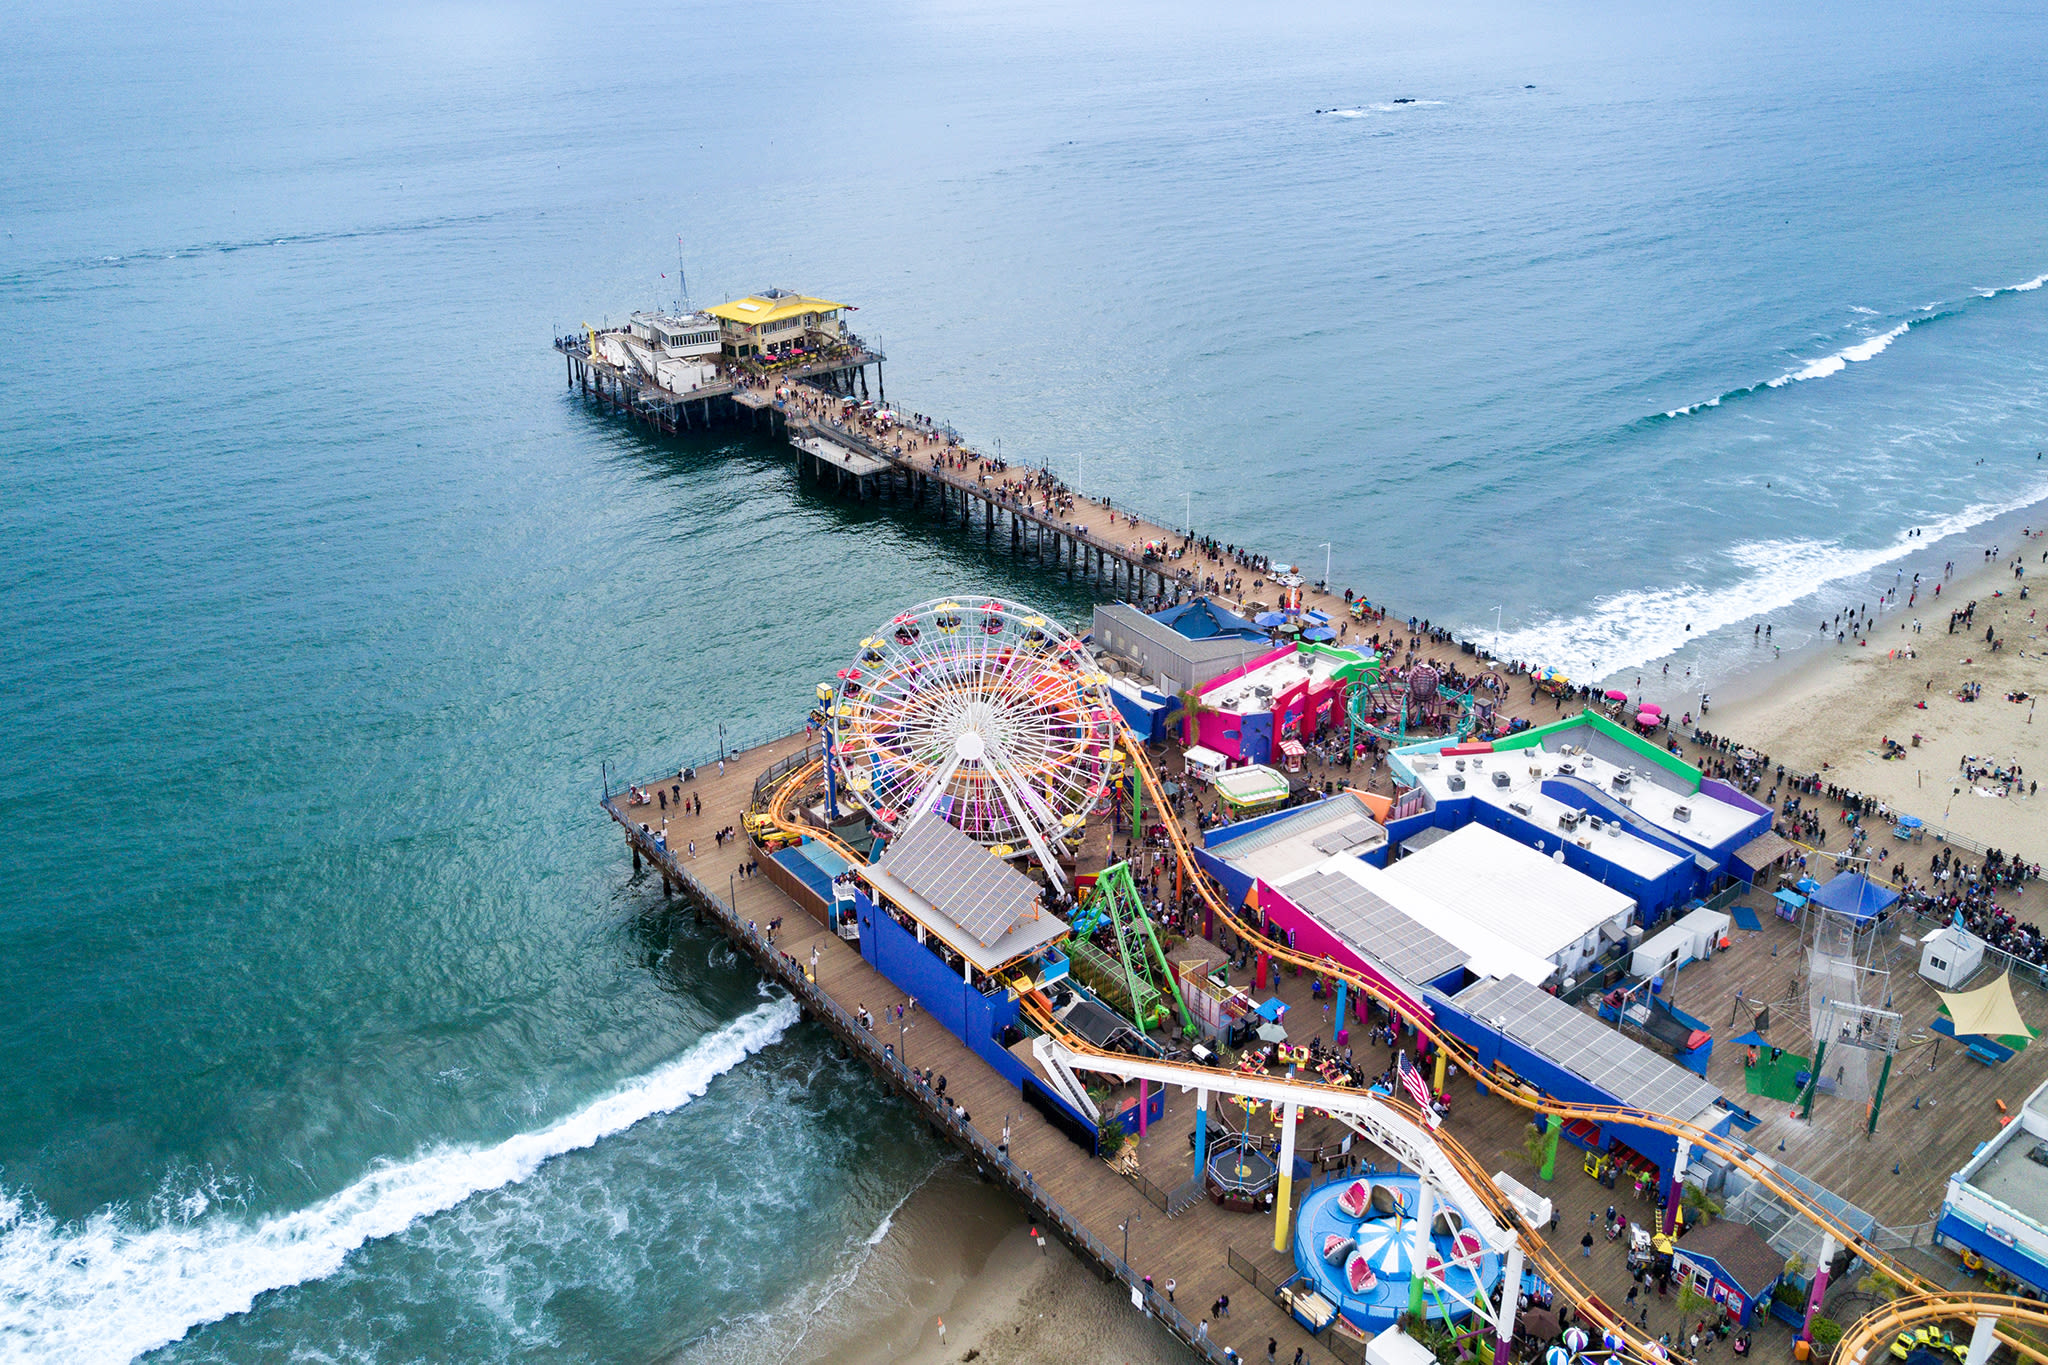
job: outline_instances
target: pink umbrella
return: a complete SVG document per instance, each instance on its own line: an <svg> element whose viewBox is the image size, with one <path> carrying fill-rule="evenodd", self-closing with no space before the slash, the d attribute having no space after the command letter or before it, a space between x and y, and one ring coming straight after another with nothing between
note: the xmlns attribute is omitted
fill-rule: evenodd
<svg viewBox="0 0 2048 1365"><path fill-rule="evenodd" d="M1618 702L1627 700L1627 692L1617 689L1610 689L1605 692L1606 699Z"/></svg>
<svg viewBox="0 0 2048 1365"><path fill-rule="evenodd" d="M1643 703L1639 709L1641 712L1656 715L1662 714L1662 709L1660 705L1652 703Z"/></svg>

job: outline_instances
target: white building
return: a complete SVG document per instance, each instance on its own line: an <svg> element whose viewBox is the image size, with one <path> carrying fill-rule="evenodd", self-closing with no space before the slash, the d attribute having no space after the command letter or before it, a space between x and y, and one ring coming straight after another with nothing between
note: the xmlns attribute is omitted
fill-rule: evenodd
<svg viewBox="0 0 2048 1365"><path fill-rule="evenodd" d="M1955 990L1965 985L1981 966L1985 955L1985 944L1968 932L1951 924L1933 930L1921 939L1922 948L1919 973L1941 990Z"/></svg>
<svg viewBox="0 0 2048 1365"><path fill-rule="evenodd" d="M1527 953L1550 961L1565 978L1575 976L1600 954L1604 945L1625 942L1636 908L1635 900L1494 830L1471 823L1390 865L1386 875L1425 893L1458 914Z"/></svg>
<svg viewBox="0 0 2048 1365"><path fill-rule="evenodd" d="M1963 1254L1967 1261L1988 1262L2040 1293L2048 1293L2048 1100L2044 1100L2047 1084L2030 1095L2014 1120L1990 1138L1949 1182L1933 1240Z"/></svg>

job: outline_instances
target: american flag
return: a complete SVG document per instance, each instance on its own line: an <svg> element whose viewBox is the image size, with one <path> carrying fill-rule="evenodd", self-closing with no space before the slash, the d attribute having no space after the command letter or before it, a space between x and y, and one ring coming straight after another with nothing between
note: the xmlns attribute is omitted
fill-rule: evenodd
<svg viewBox="0 0 2048 1365"><path fill-rule="evenodd" d="M1428 1125L1433 1129L1439 1126L1441 1121L1434 1109L1434 1099L1419 1070L1408 1062L1404 1052L1397 1054L1397 1071L1402 1084L1421 1110Z"/></svg>

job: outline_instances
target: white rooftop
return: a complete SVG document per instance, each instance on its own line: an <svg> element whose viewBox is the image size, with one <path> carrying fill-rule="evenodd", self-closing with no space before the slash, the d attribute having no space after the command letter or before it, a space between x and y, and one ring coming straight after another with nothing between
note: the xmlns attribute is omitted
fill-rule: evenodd
<svg viewBox="0 0 2048 1365"><path fill-rule="evenodd" d="M1205 705L1232 714L1256 714L1270 711L1282 695L1306 680L1318 685L1328 682L1339 669L1354 661L1357 656L1333 655L1320 652L1305 655L1296 650L1204 692L1201 699Z"/></svg>
<svg viewBox="0 0 2048 1365"><path fill-rule="evenodd" d="M1542 955L1527 951L1481 923L1438 900L1428 892L1400 880L1351 853L1339 853L1272 883L1285 894L1291 884L1324 873L1350 880L1458 949L1465 956L1467 969L1477 976L1513 977L1541 987L1557 973L1557 966ZM1365 942L1361 947L1370 950L1374 945Z"/></svg>
<svg viewBox="0 0 2048 1365"><path fill-rule="evenodd" d="M1505 808L1519 802L1549 814L1536 822L1554 827L1564 805L1541 794L1541 784L1550 778L1582 782L1630 808L1642 821L1695 846L1716 847L1743 831L1757 818L1751 813L1699 792L1681 793L1668 785L1669 773L1650 774L1648 759L1624 769L1611 758L1583 752L1568 753L1537 745L1527 749L1463 756L1464 771L1457 768L1461 756L1415 755L1408 760L1419 780L1437 800L1473 795ZM1594 847L1605 855L1615 846L1614 860L1641 857L1632 850L1620 851L1615 840L1602 840ZM1671 865L1669 860L1641 868L1626 862L1632 871L1658 872ZM1505 771L1510 779L1506 788L1496 785L1492 775ZM1451 789L1453 774L1464 779L1463 791ZM1674 812L1683 806L1689 818L1679 819Z"/></svg>
<svg viewBox="0 0 2048 1365"><path fill-rule="evenodd" d="M1604 931L1611 941L1620 941L1636 908L1633 899L1531 848L1484 826L1470 823L1421 851L1401 859L1387 870L1390 877L1421 890L1518 947L1543 958L1561 960L1565 953L1581 958L1599 947L1595 936Z"/></svg>
<svg viewBox="0 0 2048 1365"><path fill-rule="evenodd" d="M1355 859L1386 844L1386 832L1372 817L1369 808L1355 794L1345 792L1305 806L1235 838L1224 837L1209 846L1211 852L1247 874L1276 886L1327 861L1332 854L1343 853Z"/></svg>

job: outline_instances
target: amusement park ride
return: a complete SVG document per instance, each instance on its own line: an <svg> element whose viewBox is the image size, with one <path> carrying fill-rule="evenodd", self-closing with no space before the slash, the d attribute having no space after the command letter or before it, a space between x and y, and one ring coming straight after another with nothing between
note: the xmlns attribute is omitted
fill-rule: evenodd
<svg viewBox="0 0 2048 1365"><path fill-rule="evenodd" d="M1070 920L1071 937L1066 945L1069 956L1085 980L1114 1004L1128 1006L1128 1016L1145 1031L1165 1024L1176 1016L1182 1037L1195 1037L1199 1031L1189 1012L1127 863L1118 863L1098 874L1079 910ZM1104 929L1109 929L1115 952L1106 952L1091 941Z"/></svg>
<svg viewBox="0 0 2048 1365"><path fill-rule="evenodd" d="M1115 738L1115 715L1105 675L1078 639L1042 613L1005 599L938 599L897 614L861 643L855 663L841 670L823 710L832 808L850 795L885 836L892 836L925 813L934 813L1004 858L1033 854L1055 888L1065 890L1062 854L1108 791Z"/></svg>
<svg viewBox="0 0 2048 1365"><path fill-rule="evenodd" d="M1493 728L1496 702L1478 700L1474 694L1484 687L1498 697L1504 686L1498 674L1488 672L1475 681L1471 690L1460 691L1444 685L1441 672L1429 664L1416 664L1398 678L1391 673L1351 690L1346 708L1350 726L1350 742L1355 745L1360 734L1371 735L1395 747L1413 741L1419 733L1450 732L1460 741ZM1457 709L1454 725L1449 719L1452 708Z"/></svg>
<svg viewBox="0 0 2048 1365"><path fill-rule="evenodd" d="M928 812L950 822L1001 858L1032 856L1052 888L1065 891L1064 857L1124 772L1157 810L1167 806L1163 782L1110 703L1106 677L1079 641L1040 612L1003 599L938 599L897 615L861 644L856 663L819 688L827 757L792 769L764 794L763 825L834 848L859 877L870 860L791 805L823 777L828 815L837 822L842 800L858 807L886 839ZM1493 1309L1484 1288L1497 1277L1519 1284L1525 1260L1575 1306L1610 1358L1665 1363L1674 1354L1590 1292L1488 1168L1418 1108L1402 1099L1304 1077L1221 1070L1189 1060L1109 1051L1065 1027L1028 975L1010 983L1038 1037L1033 1052L1050 1067L1196 1090L1196 1171L1205 1171L1209 1096L1266 1102L1281 1119L1274 1248L1289 1249L1295 1121L1310 1108L1329 1115L1391 1154L1417 1181L1391 1229L1373 1211L1316 1209L1307 1252L1350 1277L1359 1238L1377 1238L1387 1265L1407 1256L1411 1310L1428 1301L1490 1325L1504 1345L1512 1332L1514 1293ZM2048 1365L2048 1350L2014 1328L2048 1326L2041 1305L1938 1285L1897 1260L1736 1140L1675 1117L1633 1109L1569 1103L1502 1082L1488 1090L1555 1125L1621 1122L1678 1137L1681 1167L1695 1153L1735 1166L1827 1235L1829 1246L1850 1250L1902 1286L1904 1296L1851 1329L1836 1356L1858 1362L1895 1330L1931 1321L1975 1321L1978 1335ZM1078 965L1092 957L1097 987L1147 1029L1177 1020L1185 1033L1195 1029L1127 865L1101 872L1072 919L1067 948ZM1492 724L1492 705L1444 687L1438 671L1419 664L1399 680L1355 686L1348 708L1353 731L1407 742L1411 727L1444 726L1454 706L1459 739ZM1228 902L1201 867L1177 818L1160 821L1181 876L1211 920L1277 963L1316 972L1399 1013L1409 1007L1368 976L1270 939ZM1826 1032L1889 1056L1897 1044L1883 1010L1849 1005L1861 992L1841 991L1829 1002ZM1483 1082L1493 1075L1458 1039L1413 1020L1431 1036L1440 1092L1446 1063ZM1341 1260L1328 1259L1328 1237L1354 1240ZM1085 941L1106 930L1113 952Z"/></svg>

